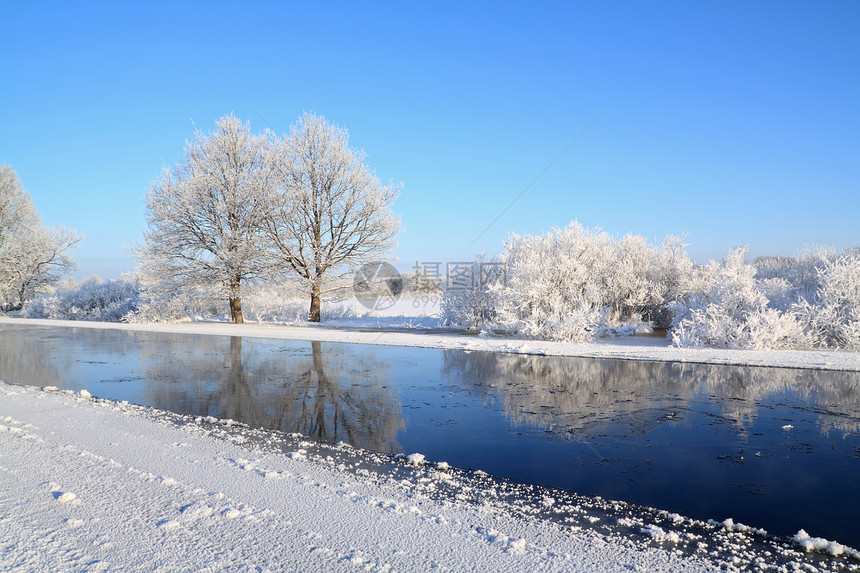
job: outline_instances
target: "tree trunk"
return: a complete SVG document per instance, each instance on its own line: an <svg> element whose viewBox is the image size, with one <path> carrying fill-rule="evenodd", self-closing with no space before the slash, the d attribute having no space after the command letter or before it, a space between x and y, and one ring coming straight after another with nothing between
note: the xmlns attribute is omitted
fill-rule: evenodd
<svg viewBox="0 0 860 573"><path fill-rule="evenodd" d="M7 303L6 312L13 311L17 311L21 310L26 302L26 297L27 289L29 285L29 281L24 281L18 292L18 301L15 305L10 302Z"/></svg>
<svg viewBox="0 0 860 573"><path fill-rule="evenodd" d="M230 297L229 301L231 317L232 321L237 324L241 324L244 322L243 315L241 307L241 299L237 297L238 298L234 298Z"/></svg>
<svg viewBox="0 0 860 573"><path fill-rule="evenodd" d="M308 322L320 322L321 316L321 285L319 281L314 281L312 288L311 299Z"/></svg>
<svg viewBox="0 0 860 573"><path fill-rule="evenodd" d="M232 321L236 324L242 324L244 321L241 307L240 288L238 280L230 284L230 291L229 302L231 317Z"/></svg>

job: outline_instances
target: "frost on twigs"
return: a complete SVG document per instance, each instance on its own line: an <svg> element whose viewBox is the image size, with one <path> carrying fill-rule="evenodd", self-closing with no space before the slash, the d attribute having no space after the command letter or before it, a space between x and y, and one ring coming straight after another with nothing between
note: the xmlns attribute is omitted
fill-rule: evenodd
<svg viewBox="0 0 860 573"><path fill-rule="evenodd" d="M305 113L285 137L273 142L269 150L272 186L267 188L265 197L266 215L263 219L264 240L267 254L278 267L288 269L310 299L309 322L319 322L321 318L321 301L326 291L336 287L332 281L365 264L383 261L397 243L400 221L390 210L400 191L400 186L391 182L384 185L366 165L364 152L349 146L349 132L314 113Z"/></svg>
<svg viewBox="0 0 860 573"><path fill-rule="evenodd" d="M160 179L154 181L146 199L146 216L148 228L144 235L144 244L131 249L140 261L139 273L144 308L147 304L157 305L178 295L210 290L228 304L233 322L242 322L241 291L243 284L265 275L269 269L260 242L264 206L262 197L269 183L265 137L250 134L249 126L231 115L218 119L215 131L209 134L196 133L194 139L186 145L184 161L171 169L165 168Z"/></svg>
<svg viewBox="0 0 860 573"><path fill-rule="evenodd" d="M669 323L667 304L685 292L694 265L685 252L682 239L670 236L660 245L650 245L642 236L630 235L617 239L598 229L586 229L576 222L563 229L557 228L542 236L523 236L512 234L498 262L501 268L490 281L477 281L471 290L446 289L443 300L444 316L454 324L475 329L486 328L506 331L530 338L569 341L585 341L599 336L650 330L652 323L664 327ZM475 267L486 263L479 259Z"/></svg>
<svg viewBox="0 0 860 573"><path fill-rule="evenodd" d="M62 277L74 269L76 265L69 253L83 238L74 231L61 227L48 228L43 225L30 197L22 188L16 172L8 165L0 165L0 312L18 311L36 295L54 287Z"/></svg>
<svg viewBox="0 0 860 573"><path fill-rule="evenodd" d="M721 263L714 262L701 269L692 289L685 298L677 303L673 339L676 346L770 349L793 349L814 347L860 349L860 249L849 249L839 254L823 249L810 250L791 258L763 258L753 262L745 260L746 248L740 247L732 250Z"/></svg>
<svg viewBox="0 0 860 573"><path fill-rule="evenodd" d="M721 263L713 262L701 270L697 286L679 307L672 335L676 346L776 349L794 348L808 345L807 337L796 317L768 306L768 300L755 278L757 271L753 264L745 260L746 248L739 247L732 250Z"/></svg>
<svg viewBox="0 0 860 573"><path fill-rule="evenodd" d="M811 301L803 299L792 309L812 337L815 346L860 350L860 249L855 248L823 260L817 268L818 287Z"/></svg>

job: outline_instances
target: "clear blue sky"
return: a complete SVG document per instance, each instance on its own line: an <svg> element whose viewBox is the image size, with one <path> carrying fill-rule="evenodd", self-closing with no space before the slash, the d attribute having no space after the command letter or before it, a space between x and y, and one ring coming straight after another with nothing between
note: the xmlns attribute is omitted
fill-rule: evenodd
<svg viewBox="0 0 860 573"><path fill-rule="evenodd" d="M251 129L285 132L303 111L313 111L350 130L352 144L367 151L367 163L381 179L405 183L395 207L405 225L397 253L401 270L419 261L462 261L481 251L495 255L510 232L533 235L576 220L619 236L631 232L659 241L668 233L687 235L690 255L700 262L723 256L734 244L748 244L751 255L791 255L808 243L844 248L860 242L860 2L638 2L570 2L550 3L283 3L45 3L5 2L0 50L0 162L13 166L47 224L69 226L87 236L76 252L80 277L96 274L111 279L136 265L122 247L138 242L145 227L143 197L162 167L178 163L195 126L210 132L217 117L231 112L251 122ZM600 119L470 249L469 244L599 115Z"/></svg>

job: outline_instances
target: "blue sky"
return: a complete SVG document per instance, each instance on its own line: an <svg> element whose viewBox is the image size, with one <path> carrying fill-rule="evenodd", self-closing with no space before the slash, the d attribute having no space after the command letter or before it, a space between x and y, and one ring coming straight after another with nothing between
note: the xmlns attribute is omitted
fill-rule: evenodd
<svg viewBox="0 0 860 573"><path fill-rule="evenodd" d="M860 244L860 2L576 2L548 3L242 3L6 3L0 50L0 162L13 166L47 224L69 226L87 236L76 252L80 278L93 274L112 279L136 266L123 247L140 241L145 227L143 196L162 168L181 161L185 142L197 128L209 132L217 118L231 112L250 122L253 132L270 127L283 134L303 111L313 111L350 130L352 144L367 151L367 163L382 180L403 181L403 191L395 206L405 225L396 254L402 270L419 261L462 261L480 251L497 254L509 233L536 234L576 220L616 235L636 232L658 242L667 234L686 234L691 256L701 263L724 255L733 245L748 244L751 255L791 255L805 245L820 244L841 248ZM596 117L594 125L490 228L482 232Z"/></svg>

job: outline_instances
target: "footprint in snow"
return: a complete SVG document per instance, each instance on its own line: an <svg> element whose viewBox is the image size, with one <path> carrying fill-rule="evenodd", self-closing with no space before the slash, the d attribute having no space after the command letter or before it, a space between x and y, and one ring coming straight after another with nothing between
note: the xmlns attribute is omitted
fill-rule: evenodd
<svg viewBox="0 0 860 573"><path fill-rule="evenodd" d="M61 503L68 503L73 505L77 505L81 503L81 502L73 492L65 492L55 491L51 493L57 501Z"/></svg>
<svg viewBox="0 0 860 573"><path fill-rule="evenodd" d="M181 525L178 521L174 520L163 520L156 523L157 527L162 528L168 531L174 530L181 527Z"/></svg>

